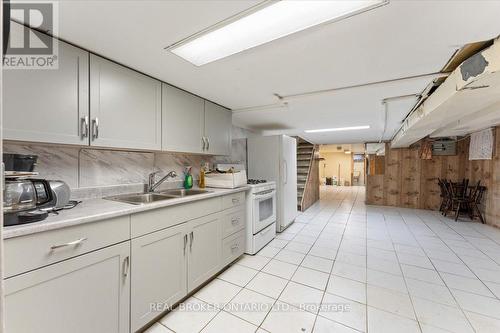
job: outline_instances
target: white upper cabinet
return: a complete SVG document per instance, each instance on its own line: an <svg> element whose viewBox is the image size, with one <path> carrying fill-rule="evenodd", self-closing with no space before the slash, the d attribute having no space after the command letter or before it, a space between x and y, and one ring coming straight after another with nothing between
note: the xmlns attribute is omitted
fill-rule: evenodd
<svg viewBox="0 0 500 333"><path fill-rule="evenodd" d="M79 144L88 145L89 139L85 132L85 121L88 116L88 65L89 53L59 40L58 69L15 69L3 70L3 139L68 144ZM23 38L18 24L12 24L13 29L11 39Z"/></svg>
<svg viewBox="0 0 500 333"><path fill-rule="evenodd" d="M91 145L107 147L161 150L161 82L152 78L92 54L90 60L90 121Z"/></svg>
<svg viewBox="0 0 500 333"><path fill-rule="evenodd" d="M205 129L204 131L207 142L207 146L205 152L214 155L231 155L231 139L232 117L232 112L218 105L208 101L205 101Z"/></svg>
<svg viewBox="0 0 500 333"><path fill-rule="evenodd" d="M201 98L166 84L162 84L162 150L192 153L202 153L204 145L203 137L204 135L204 100Z"/></svg>

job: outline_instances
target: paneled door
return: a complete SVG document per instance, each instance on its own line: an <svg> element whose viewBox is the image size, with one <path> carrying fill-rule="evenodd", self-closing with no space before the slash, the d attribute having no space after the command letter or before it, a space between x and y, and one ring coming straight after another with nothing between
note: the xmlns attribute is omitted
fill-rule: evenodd
<svg viewBox="0 0 500 333"><path fill-rule="evenodd" d="M133 333L138 330L187 294L186 277L187 253L187 245L186 223L146 235L132 240L131 253L133 261L132 266L131 295L131 328Z"/></svg>
<svg viewBox="0 0 500 333"><path fill-rule="evenodd" d="M90 55L90 111L91 145L96 146L139 149L161 150L161 82L145 75L95 55Z"/></svg>
<svg viewBox="0 0 500 333"><path fill-rule="evenodd" d="M89 53L64 42L58 40L58 69L3 69L3 81L2 85L3 101L3 139L55 143L88 145L89 141L87 126L89 120L88 91L89 79L88 75ZM16 43L16 40L22 40L24 27L12 21L11 26L11 43Z"/></svg>
<svg viewBox="0 0 500 333"><path fill-rule="evenodd" d="M231 140L232 118L232 112L218 105L208 101L205 101L205 137L208 139L206 152L210 154L219 155L231 155Z"/></svg>
<svg viewBox="0 0 500 333"><path fill-rule="evenodd" d="M162 84L162 149L169 151L193 153L203 153L206 146L203 136L204 134L204 100L201 98L179 89L166 84Z"/></svg>
<svg viewBox="0 0 500 333"><path fill-rule="evenodd" d="M87 254L10 278L5 280L5 316L6 332L39 333L43 332L58 333L87 333L91 332L124 333L129 333L130 265L130 243L126 242Z"/></svg>
<svg viewBox="0 0 500 333"><path fill-rule="evenodd" d="M214 214L194 220L188 222L188 274L188 292L193 290L214 275L220 270L222 261L222 231L220 218L220 214Z"/></svg>

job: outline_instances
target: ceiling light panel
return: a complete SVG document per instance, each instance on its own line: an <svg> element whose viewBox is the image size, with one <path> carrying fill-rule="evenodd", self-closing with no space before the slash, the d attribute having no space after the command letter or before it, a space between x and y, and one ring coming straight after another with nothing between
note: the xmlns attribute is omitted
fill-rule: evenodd
<svg viewBox="0 0 500 333"><path fill-rule="evenodd" d="M329 1L300 1L287 0L276 2L241 18L209 32L189 38L168 48L172 52L197 66L203 65L297 32L317 25L349 16L378 6L388 2L387 0Z"/></svg>
<svg viewBox="0 0 500 333"><path fill-rule="evenodd" d="M310 130L306 130L303 132L310 133L316 133L327 132L344 131L355 130L368 129L371 127L368 125L364 125L362 126L342 127L337 128L319 129Z"/></svg>

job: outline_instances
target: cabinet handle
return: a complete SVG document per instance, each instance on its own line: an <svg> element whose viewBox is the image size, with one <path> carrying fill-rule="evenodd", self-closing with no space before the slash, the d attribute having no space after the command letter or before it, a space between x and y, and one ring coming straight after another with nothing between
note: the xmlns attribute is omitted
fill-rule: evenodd
<svg viewBox="0 0 500 333"><path fill-rule="evenodd" d="M80 238L80 239L70 242L64 244L52 245L50 248L51 251L61 248L71 246L75 246L75 247L79 245L88 239L86 238Z"/></svg>
<svg viewBox="0 0 500 333"><path fill-rule="evenodd" d="M183 248L184 252L184 255L186 255L186 250L188 238L186 237L188 237L186 233L184 236L184 244Z"/></svg>
<svg viewBox="0 0 500 333"><path fill-rule="evenodd" d="M202 139L202 151L205 151L206 147L205 137L202 137L201 141Z"/></svg>
<svg viewBox="0 0 500 333"><path fill-rule="evenodd" d="M238 204L239 203L239 199L237 198L233 198L232 201L233 204Z"/></svg>
<svg viewBox="0 0 500 333"><path fill-rule="evenodd" d="M190 233L190 253L192 250L192 246L194 238L194 233L192 230Z"/></svg>
<svg viewBox="0 0 500 333"><path fill-rule="evenodd" d="M235 244L231 246L231 252L233 252L239 248L239 244Z"/></svg>
<svg viewBox="0 0 500 333"><path fill-rule="evenodd" d="M94 140L98 138L99 136L99 121L97 117L96 118L92 120L92 139Z"/></svg>
<svg viewBox="0 0 500 333"><path fill-rule="evenodd" d="M210 141L208 137L206 138L207 142L207 152L210 148Z"/></svg>
<svg viewBox="0 0 500 333"><path fill-rule="evenodd" d="M123 276L125 279L128 275L128 273L130 265L130 260L129 256L128 256L124 258L123 265Z"/></svg>
<svg viewBox="0 0 500 333"><path fill-rule="evenodd" d="M233 218L231 221L232 225L235 225L239 223L240 219L241 218Z"/></svg>
<svg viewBox="0 0 500 333"><path fill-rule="evenodd" d="M80 118L80 127L81 137L82 139L88 137L89 133L89 120L88 116L87 116Z"/></svg>

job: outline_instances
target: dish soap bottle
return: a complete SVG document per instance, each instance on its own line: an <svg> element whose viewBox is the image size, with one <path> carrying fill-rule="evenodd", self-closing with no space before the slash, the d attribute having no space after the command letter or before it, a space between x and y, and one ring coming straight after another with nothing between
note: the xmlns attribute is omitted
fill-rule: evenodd
<svg viewBox="0 0 500 333"><path fill-rule="evenodd" d="M190 166L188 167L186 167L184 174L184 184L183 184L185 189L191 189L193 186L193 178L191 172L192 167Z"/></svg>
<svg viewBox="0 0 500 333"><path fill-rule="evenodd" d="M205 188L205 175L206 169L205 171L205 166L202 164L200 168L199 178L199 182L198 184L199 188Z"/></svg>

